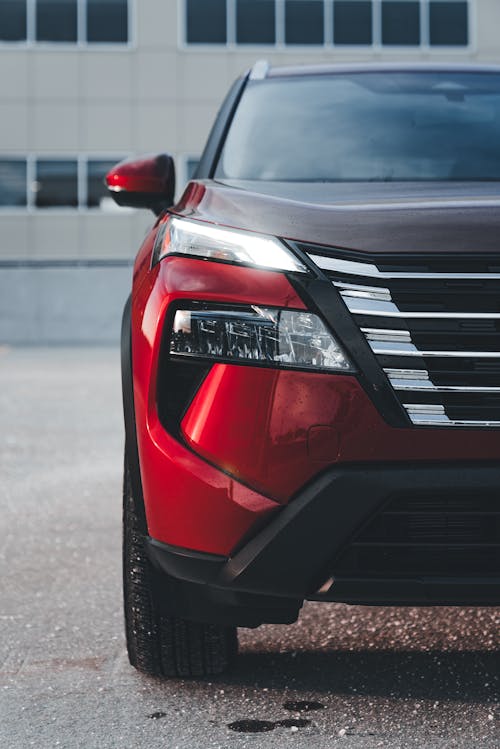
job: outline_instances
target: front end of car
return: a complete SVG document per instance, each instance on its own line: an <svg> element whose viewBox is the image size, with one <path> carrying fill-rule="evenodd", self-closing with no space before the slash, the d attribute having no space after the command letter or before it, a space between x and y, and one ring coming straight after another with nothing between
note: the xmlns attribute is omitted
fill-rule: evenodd
<svg viewBox="0 0 500 749"><path fill-rule="evenodd" d="M480 415L498 390L475 374L476 386L443 383L423 363L440 359L420 351L401 326L398 306L387 290L390 279L378 278L372 263L358 264L327 248L287 242L270 236L220 226L170 213L162 219L138 256L132 311L132 341L136 429L151 559L158 572L175 582L178 592L167 601L177 615L251 626L267 621L293 621L304 599L383 603L492 603L498 600L498 425ZM443 268L439 274L417 273L421 288L451 281ZM462 358L453 357L449 338L447 363L461 361L462 373L448 374L455 383L471 377ZM415 272L394 270L391 274L415 287Z"/></svg>
<svg viewBox="0 0 500 749"><path fill-rule="evenodd" d="M236 627L295 622L304 600L403 605L496 605L500 604L500 218L498 124L500 120L500 69L465 66L395 66L276 68L258 65L234 84L217 117L196 174L176 203L174 159L166 154L120 163L108 176L108 185L119 205L151 208L159 218L136 257L132 292L122 320L122 366L126 438L124 496L124 598L128 650L131 663L147 673L182 676L218 673L228 666L236 651Z"/></svg>

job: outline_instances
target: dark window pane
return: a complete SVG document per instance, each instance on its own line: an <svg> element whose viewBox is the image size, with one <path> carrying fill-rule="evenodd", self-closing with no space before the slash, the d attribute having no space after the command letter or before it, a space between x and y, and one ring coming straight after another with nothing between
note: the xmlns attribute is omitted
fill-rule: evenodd
<svg viewBox="0 0 500 749"><path fill-rule="evenodd" d="M120 161L120 157L110 160L101 160L93 159L88 161L87 166L87 207L92 208L97 208L101 207L101 201L109 198L109 193L104 182L105 175Z"/></svg>
<svg viewBox="0 0 500 749"><path fill-rule="evenodd" d="M371 0L336 0L334 4L334 43L338 45L370 45L372 42L372 4Z"/></svg>
<svg viewBox="0 0 500 749"><path fill-rule="evenodd" d="M26 0L0 0L0 41L21 41L26 40Z"/></svg>
<svg viewBox="0 0 500 749"><path fill-rule="evenodd" d="M124 43L128 41L128 0L87 0L87 42Z"/></svg>
<svg viewBox="0 0 500 749"><path fill-rule="evenodd" d="M186 9L186 30L188 43L222 44L226 42L226 0L187 0Z"/></svg>
<svg viewBox="0 0 500 749"><path fill-rule="evenodd" d="M65 42L76 42L77 38L77 0L37 0L36 7L36 41Z"/></svg>
<svg viewBox="0 0 500 749"><path fill-rule="evenodd" d="M456 2L430 2L430 45L457 46L466 46L468 42L468 5L466 1Z"/></svg>
<svg viewBox="0 0 500 749"><path fill-rule="evenodd" d="M420 44L420 4L418 1L412 2L385 0L382 4L382 43L385 45L403 45L412 46Z"/></svg>
<svg viewBox="0 0 500 749"><path fill-rule="evenodd" d="M0 206L26 206L27 202L26 197L26 184L27 178L26 161L19 159L2 159L0 162Z"/></svg>
<svg viewBox="0 0 500 749"><path fill-rule="evenodd" d="M285 40L286 44L323 44L324 38L324 23L323 0L286 0L285 11Z"/></svg>
<svg viewBox="0 0 500 749"><path fill-rule="evenodd" d="M188 158L186 162L186 176L188 180L192 179L194 175L199 163L199 159L192 158Z"/></svg>
<svg viewBox="0 0 500 749"><path fill-rule="evenodd" d="M236 14L237 16L237 29L236 34L237 42L241 44L275 44L275 4L274 0L237 0Z"/></svg>
<svg viewBox="0 0 500 749"><path fill-rule="evenodd" d="M36 166L36 206L40 208L63 206L78 207L78 164L76 160L61 160L38 160Z"/></svg>

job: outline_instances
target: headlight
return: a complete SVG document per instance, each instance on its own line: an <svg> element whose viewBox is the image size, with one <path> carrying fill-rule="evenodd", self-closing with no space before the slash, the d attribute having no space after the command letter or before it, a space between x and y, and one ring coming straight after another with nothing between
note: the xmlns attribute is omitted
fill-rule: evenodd
<svg viewBox="0 0 500 749"><path fill-rule="evenodd" d="M220 228L209 224L172 217L160 227L155 243L153 255L155 262L170 254L180 254L203 258L259 267L267 269L286 271L307 272L306 268L285 245L273 237L236 230Z"/></svg>
<svg viewBox="0 0 500 749"><path fill-rule="evenodd" d="M222 361L259 364L274 367L288 367L319 370L352 371L353 367L339 344L328 331L319 317L313 313L283 309L252 307L241 310L219 309L187 309L177 310L174 317L170 341L170 355L196 357Z"/></svg>

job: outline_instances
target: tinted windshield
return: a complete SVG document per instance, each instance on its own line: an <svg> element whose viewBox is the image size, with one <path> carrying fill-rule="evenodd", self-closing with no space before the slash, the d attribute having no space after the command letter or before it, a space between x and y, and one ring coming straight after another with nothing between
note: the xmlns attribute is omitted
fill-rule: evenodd
<svg viewBox="0 0 500 749"><path fill-rule="evenodd" d="M216 174L218 178L276 181L398 181L500 180L500 75L493 73L401 72L376 72L272 78L248 84L236 113L223 149Z"/></svg>

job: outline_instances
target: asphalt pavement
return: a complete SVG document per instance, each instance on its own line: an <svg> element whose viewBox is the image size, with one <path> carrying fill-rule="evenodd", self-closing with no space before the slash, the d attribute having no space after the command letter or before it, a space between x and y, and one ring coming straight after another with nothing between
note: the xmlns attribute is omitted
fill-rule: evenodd
<svg viewBox="0 0 500 749"><path fill-rule="evenodd" d="M332 749L477 747L499 749L500 609L351 607L340 604L306 604L297 625L240 630L240 656L236 668L228 675L204 681L162 681L141 675L129 666L124 646L120 570L122 431L118 349L100 348L0 349L0 748L79 749L192 749L293 748Z"/></svg>

